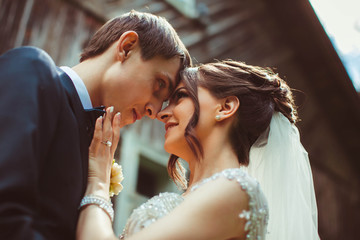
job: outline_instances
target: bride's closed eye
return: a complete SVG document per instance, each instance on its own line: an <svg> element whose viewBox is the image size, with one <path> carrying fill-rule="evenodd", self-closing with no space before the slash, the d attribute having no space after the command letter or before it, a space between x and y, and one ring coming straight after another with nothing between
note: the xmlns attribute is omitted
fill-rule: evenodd
<svg viewBox="0 0 360 240"><path fill-rule="evenodd" d="M176 90L172 96L170 101L175 103L179 101L180 99L185 98L189 96L186 89L184 88L180 88Z"/></svg>

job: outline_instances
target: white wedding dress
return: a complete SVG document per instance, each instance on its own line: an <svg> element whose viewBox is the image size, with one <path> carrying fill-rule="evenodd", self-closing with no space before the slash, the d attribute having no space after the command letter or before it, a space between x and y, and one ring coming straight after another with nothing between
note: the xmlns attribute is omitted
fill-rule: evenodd
<svg viewBox="0 0 360 240"><path fill-rule="evenodd" d="M246 238L248 240L255 240L265 239L268 217L268 209L266 200L257 181L251 177L243 170L239 168L232 169L227 169L201 181L189 190L194 191L199 188L205 183L209 182L221 177L229 180L238 182L240 187L249 195L249 211L244 211L239 213L239 218L245 218L247 221L245 225L245 231L248 231ZM154 222L170 213L173 209L183 202L183 198L181 195L174 193L162 193L150 199L139 207L135 209L128 220L122 235L121 234L120 239L125 239L135 233L148 226Z"/></svg>

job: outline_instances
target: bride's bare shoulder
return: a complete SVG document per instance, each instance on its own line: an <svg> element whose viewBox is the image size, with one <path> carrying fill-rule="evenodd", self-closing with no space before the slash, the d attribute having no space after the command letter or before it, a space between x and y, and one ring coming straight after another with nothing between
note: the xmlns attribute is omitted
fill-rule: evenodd
<svg viewBox="0 0 360 240"><path fill-rule="evenodd" d="M225 177L217 177L198 186L191 191L188 196L195 199L200 202L207 202L212 203L216 205L220 205L233 206L239 208L246 208L248 203L249 198L247 193L242 187L240 182L236 179L229 179ZM245 185L249 185L248 183Z"/></svg>

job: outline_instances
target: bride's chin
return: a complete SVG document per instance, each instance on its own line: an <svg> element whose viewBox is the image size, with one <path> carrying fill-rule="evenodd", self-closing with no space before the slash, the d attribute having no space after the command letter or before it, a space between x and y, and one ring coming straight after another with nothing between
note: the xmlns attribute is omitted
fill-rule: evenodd
<svg viewBox="0 0 360 240"><path fill-rule="evenodd" d="M164 150L168 153L171 154L173 154L172 148L168 146L170 145L165 142L164 146Z"/></svg>
<svg viewBox="0 0 360 240"><path fill-rule="evenodd" d="M181 158L188 154L189 153L187 152L192 150L184 145L188 144L181 141L180 141L177 139L172 139L166 138L165 141L164 145L164 149L167 153L175 155Z"/></svg>
<svg viewBox="0 0 360 240"><path fill-rule="evenodd" d="M164 147L164 149L167 153L172 154L178 156L179 156L176 147L171 144L165 142Z"/></svg>

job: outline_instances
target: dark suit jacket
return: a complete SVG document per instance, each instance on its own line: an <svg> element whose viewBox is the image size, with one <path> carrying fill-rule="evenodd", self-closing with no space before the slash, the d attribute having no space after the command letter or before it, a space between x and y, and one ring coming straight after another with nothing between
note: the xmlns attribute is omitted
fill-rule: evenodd
<svg viewBox="0 0 360 240"><path fill-rule="evenodd" d="M86 187L88 163L88 147L90 143L90 137L86 131L85 116L82 105L71 80L60 68L56 67L51 58L42 50L31 47L23 47L9 51L0 57L0 239L74 239L78 213L78 207Z"/></svg>

